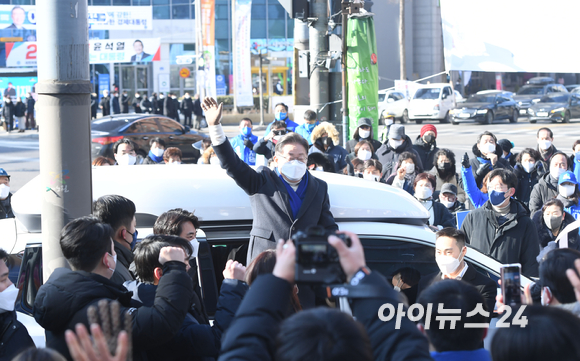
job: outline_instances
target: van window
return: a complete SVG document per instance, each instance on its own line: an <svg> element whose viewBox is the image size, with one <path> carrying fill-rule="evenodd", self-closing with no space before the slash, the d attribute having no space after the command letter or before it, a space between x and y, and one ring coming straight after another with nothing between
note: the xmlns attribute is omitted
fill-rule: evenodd
<svg viewBox="0 0 580 361"><path fill-rule="evenodd" d="M439 99L439 95L441 91L441 88L422 88L417 90L414 96L414 99L421 99L432 100Z"/></svg>
<svg viewBox="0 0 580 361"><path fill-rule="evenodd" d="M450 95L452 94L451 89L450 87L445 87L443 91L443 95L451 96Z"/></svg>

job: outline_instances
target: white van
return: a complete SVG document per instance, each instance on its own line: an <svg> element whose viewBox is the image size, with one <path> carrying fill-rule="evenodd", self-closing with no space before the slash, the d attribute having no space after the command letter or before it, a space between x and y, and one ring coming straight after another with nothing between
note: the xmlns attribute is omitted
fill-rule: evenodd
<svg viewBox="0 0 580 361"><path fill-rule="evenodd" d="M442 123L449 123L449 111L455 107L455 96L450 84L446 83L434 83L432 84L424 85L417 89L413 97L410 102L409 109L409 120L415 120L417 124L421 124L425 120L438 120Z"/></svg>

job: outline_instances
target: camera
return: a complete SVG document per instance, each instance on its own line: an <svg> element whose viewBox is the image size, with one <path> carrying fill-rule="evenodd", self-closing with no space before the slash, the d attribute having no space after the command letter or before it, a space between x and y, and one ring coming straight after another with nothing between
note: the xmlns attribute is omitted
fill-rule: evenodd
<svg viewBox="0 0 580 361"><path fill-rule="evenodd" d="M340 264L338 254L335 248L328 243L328 236L334 235L344 241L348 248L352 245L349 237L343 234L337 234L333 232L327 232L324 228L317 226L308 228L306 231L299 231L291 237L296 247L296 259L295 280L297 283L320 284L328 285L346 282L346 276Z"/></svg>

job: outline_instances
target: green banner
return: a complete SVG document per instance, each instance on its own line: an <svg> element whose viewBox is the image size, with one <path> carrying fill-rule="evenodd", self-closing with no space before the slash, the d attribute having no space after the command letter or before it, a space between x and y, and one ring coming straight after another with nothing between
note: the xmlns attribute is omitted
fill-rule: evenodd
<svg viewBox="0 0 580 361"><path fill-rule="evenodd" d="M373 120L373 133L375 138L378 139L378 96L379 78L377 60L377 52L374 23L372 16L359 17L353 17L348 20L347 45L347 78L348 96L347 103L349 111L349 133L348 138L352 140L352 136L357 127L357 123L360 118L367 117Z"/></svg>

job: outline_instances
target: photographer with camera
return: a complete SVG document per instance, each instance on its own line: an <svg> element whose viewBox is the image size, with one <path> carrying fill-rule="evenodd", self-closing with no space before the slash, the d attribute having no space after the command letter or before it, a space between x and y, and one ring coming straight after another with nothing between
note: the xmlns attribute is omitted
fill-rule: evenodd
<svg viewBox="0 0 580 361"><path fill-rule="evenodd" d="M356 234L349 232L338 232L341 239L335 235L328 236L327 256L335 250L340 265L351 290L373 288L381 297L352 299L350 304L356 321L349 315L334 309L318 308L300 312L284 320L289 305L298 267L296 263L300 258L300 252L311 250L311 255L316 254L320 242L309 242L310 234L305 239L298 239L296 248L292 240L285 242L281 239L277 245L277 259L273 274L258 275L244 299L222 343L220 360L260 360L295 361L307 359L324 360L430 360L427 341L411 321L403 317L397 330L395 318L383 323L378 316L378 309L385 303L396 304L398 299L396 293L379 272L371 272L366 266L363 248Z"/></svg>

